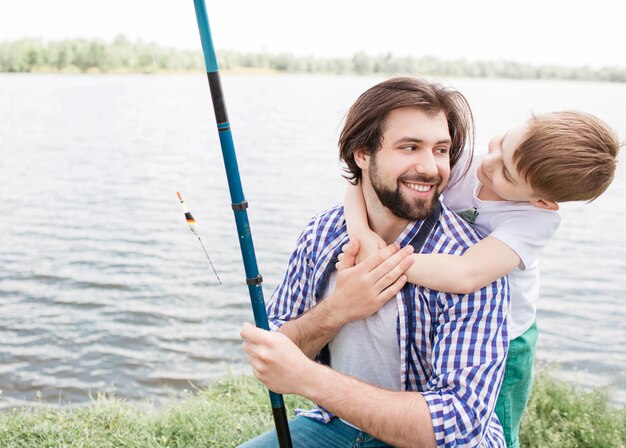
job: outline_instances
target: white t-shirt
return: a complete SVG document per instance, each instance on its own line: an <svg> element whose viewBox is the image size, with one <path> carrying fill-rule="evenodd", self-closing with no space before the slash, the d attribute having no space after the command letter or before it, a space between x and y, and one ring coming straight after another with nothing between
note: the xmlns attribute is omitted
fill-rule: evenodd
<svg viewBox="0 0 626 448"><path fill-rule="evenodd" d="M483 201L477 197L481 187L476 174L477 169L486 154L486 150L477 150L475 154L468 172L462 180L457 181L468 161L468 153L459 161L452 174L448 185L451 186L443 191L442 200L452 210L460 210L473 207L477 209L478 215L473 225L482 235L496 237L516 252L521 261L518 267L508 274L510 291L509 338L513 339L523 334L535 321L539 291L539 279L538 258L544 247L551 239L560 223L560 216L559 212L537 208L527 202L505 201Z"/></svg>

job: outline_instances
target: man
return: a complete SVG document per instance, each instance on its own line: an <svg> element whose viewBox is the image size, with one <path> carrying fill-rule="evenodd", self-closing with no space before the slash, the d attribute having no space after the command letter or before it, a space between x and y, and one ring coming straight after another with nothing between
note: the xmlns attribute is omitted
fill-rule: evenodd
<svg viewBox="0 0 626 448"><path fill-rule="evenodd" d="M255 375L274 392L303 394L321 407L300 414L290 424L294 446L410 446L414 447L455 446L505 446L502 432L493 410L502 378L507 342L505 319L509 292L504 278L473 294L461 295L443 293L408 284L402 273L410 263L404 258L413 251L407 246L417 234L426 241L417 247L424 253L460 254L480 239L473 229L439 202L439 196L472 133L471 113L464 97L457 92L423 80L395 77L370 88L352 105L340 138L340 154L352 182L362 182L370 227L391 246L353 267L358 242L351 243L342 262L348 267L338 273L332 268L348 238L341 206L317 215L301 235L286 274L268 306L268 315L274 334L247 325L240 331ZM243 445L247 447L276 446L276 435L270 432ZM328 343L331 369L312 361Z"/></svg>

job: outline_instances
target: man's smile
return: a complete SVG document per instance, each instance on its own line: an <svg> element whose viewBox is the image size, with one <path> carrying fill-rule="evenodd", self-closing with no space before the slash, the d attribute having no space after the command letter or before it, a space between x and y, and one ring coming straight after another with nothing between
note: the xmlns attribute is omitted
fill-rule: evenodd
<svg viewBox="0 0 626 448"><path fill-rule="evenodd" d="M414 191L421 193L429 192L432 189L434 185L430 184L414 183L406 182L402 182L403 185Z"/></svg>

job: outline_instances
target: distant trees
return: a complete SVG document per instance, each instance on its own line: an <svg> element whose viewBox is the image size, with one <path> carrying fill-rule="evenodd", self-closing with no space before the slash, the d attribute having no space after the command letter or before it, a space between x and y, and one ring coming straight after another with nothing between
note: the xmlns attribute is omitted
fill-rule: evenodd
<svg viewBox="0 0 626 448"><path fill-rule="evenodd" d="M159 47L153 44L139 41L131 43L125 36L119 35L111 44L96 40L74 39L45 43L39 39L27 39L0 43L0 71L5 72L99 72L103 73L116 72L135 72L152 73L162 71L199 70L202 66L202 58L198 52Z"/></svg>
<svg viewBox="0 0 626 448"><path fill-rule="evenodd" d="M442 60L432 56L420 57L399 57L392 54L371 55L361 52L356 53L350 58L320 58L308 56L297 56L287 53L273 54L230 51L223 51L218 54L218 62L222 70L258 69L286 73L314 73L370 75L375 74L387 75L406 74L433 76L485 78L589 80L615 82L626 82L626 67L606 67L599 69L587 67L564 67L551 65L537 66L511 61L494 61ZM111 73L130 72L151 73L175 71L204 70L203 55L198 51L194 51L160 47L155 44L138 41L132 42L121 34L110 43L97 40L74 39L46 43L39 39L27 39L0 43L0 72L36 72Z"/></svg>

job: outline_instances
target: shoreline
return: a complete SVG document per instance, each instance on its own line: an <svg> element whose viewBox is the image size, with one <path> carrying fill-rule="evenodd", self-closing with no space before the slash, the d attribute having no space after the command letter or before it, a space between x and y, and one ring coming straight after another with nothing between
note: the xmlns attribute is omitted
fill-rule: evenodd
<svg viewBox="0 0 626 448"><path fill-rule="evenodd" d="M187 447L228 447L235 446L273 427L267 390L251 376L228 376L181 400L161 406L148 402L128 402L121 398L99 395L87 406L59 409L46 406L36 408L24 407L0 411L0 446L15 447L91 447L114 446ZM608 391L602 389L586 392L555 379L545 373L540 373L537 377L533 393L522 423L520 438L522 446L540 448L585 447L621 448L626 442L626 408L617 408L608 404ZM293 417L294 408L310 406L310 402L300 397L288 395L285 399L289 417Z"/></svg>

